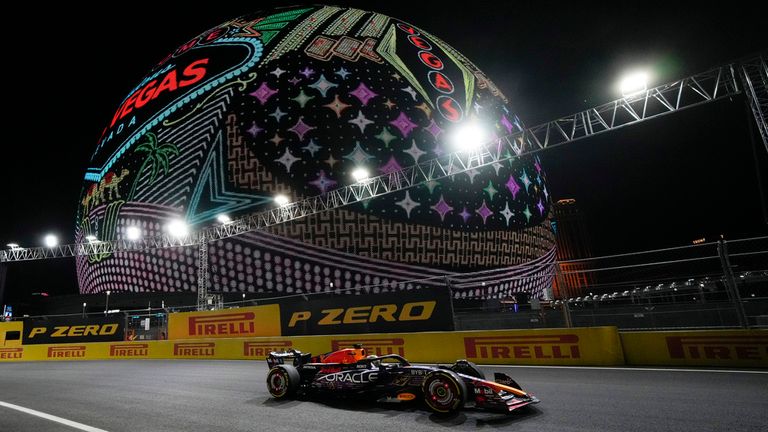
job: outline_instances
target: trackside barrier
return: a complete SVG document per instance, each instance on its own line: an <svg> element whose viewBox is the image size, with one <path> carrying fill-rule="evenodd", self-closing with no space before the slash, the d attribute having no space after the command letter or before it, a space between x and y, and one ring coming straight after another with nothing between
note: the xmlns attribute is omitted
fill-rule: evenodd
<svg viewBox="0 0 768 432"><path fill-rule="evenodd" d="M276 304L214 311L209 311L174 313L168 315L168 339L197 339L230 338L258 336L281 336L280 306Z"/></svg>
<svg viewBox="0 0 768 432"><path fill-rule="evenodd" d="M0 363L7 361L15 361L22 360L22 351L23 353L22 340L23 326L22 322L12 321L10 322L0 322Z"/></svg>
<svg viewBox="0 0 768 432"><path fill-rule="evenodd" d="M628 365L662 365L685 366L757 367L764 368L768 367L768 330L713 330L707 331L632 332L620 333L624 356Z"/></svg>
<svg viewBox="0 0 768 432"><path fill-rule="evenodd" d="M132 342L114 342L71 344L25 345L6 358L0 357L0 361L55 360L152 359L263 359L269 351L293 348L316 354L323 353L361 343L373 354L380 355L396 353L416 362L433 362L448 363L464 358L480 363L493 364L564 365L623 365L624 360L618 333L615 327L598 327L596 328L531 330L401 333L354 335L263 337L220 339L198 339Z"/></svg>

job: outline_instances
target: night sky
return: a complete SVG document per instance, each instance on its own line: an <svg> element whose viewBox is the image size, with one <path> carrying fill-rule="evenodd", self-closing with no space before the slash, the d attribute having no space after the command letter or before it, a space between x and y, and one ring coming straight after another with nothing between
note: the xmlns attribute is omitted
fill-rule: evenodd
<svg viewBox="0 0 768 432"><path fill-rule="evenodd" d="M273 5L289 5L297 2L211 3L200 11L178 2L130 2L117 14L104 13L98 21L86 17L101 15L97 9L81 14L68 4L46 9L34 4L19 4L17 16L6 16L4 92L6 138L0 158L1 191L0 244L41 245L44 233L55 232L65 242L72 242L78 198L87 164L99 135L124 97L159 60L190 38L230 18ZM628 2L603 6L556 2L509 2L505 5L474 1L461 8L437 2L394 2L328 2L370 9L408 21L443 39L465 55L495 81L528 127L618 98L616 83L622 72L639 66L652 70L656 86L767 48L760 15L745 3L698 2L693 6L668 3ZM575 198L586 216L596 255L686 244L699 237L743 238L768 233L760 194L758 176L768 177L768 155L751 123L742 95L575 143L542 154L553 198ZM41 291L57 294L77 294L74 259L9 265L6 291L8 302Z"/></svg>

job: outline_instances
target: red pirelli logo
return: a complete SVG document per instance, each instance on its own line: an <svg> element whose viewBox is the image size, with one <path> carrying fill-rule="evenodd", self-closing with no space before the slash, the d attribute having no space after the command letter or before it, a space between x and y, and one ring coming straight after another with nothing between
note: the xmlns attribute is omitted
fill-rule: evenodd
<svg viewBox="0 0 768 432"><path fill-rule="evenodd" d="M203 357L215 356L215 342L202 342L200 343L174 343L174 356Z"/></svg>
<svg viewBox="0 0 768 432"><path fill-rule="evenodd" d="M517 336L464 337L466 358L485 359L557 359L580 358L579 337L575 334L563 334L559 335Z"/></svg>
<svg viewBox="0 0 768 432"><path fill-rule="evenodd" d="M374 354L380 356L390 354L398 354L404 357L405 355L405 344L403 338L385 338L383 339L354 339L332 340L332 351L336 351L340 349L352 347L355 344L361 344L367 350L369 354Z"/></svg>
<svg viewBox="0 0 768 432"><path fill-rule="evenodd" d="M736 360L768 360L768 336L667 336L666 340L670 359L713 359Z"/></svg>
<svg viewBox="0 0 768 432"><path fill-rule="evenodd" d="M52 346L48 347L47 354L47 358L84 358L86 354L86 346L69 346Z"/></svg>
<svg viewBox="0 0 768 432"><path fill-rule="evenodd" d="M23 354L23 348L20 347L16 348L0 348L0 359L21 359Z"/></svg>
<svg viewBox="0 0 768 432"><path fill-rule="evenodd" d="M110 345L110 357L124 357L128 358L139 357L146 357L148 354L148 350L149 344L144 343L140 344L114 344Z"/></svg>
<svg viewBox="0 0 768 432"><path fill-rule="evenodd" d="M271 351L282 351L292 346L292 342L285 340L281 341L250 342L246 341L243 345L244 349L244 356L254 357L255 356L266 357Z"/></svg>
<svg viewBox="0 0 768 432"><path fill-rule="evenodd" d="M188 322L190 336L227 336L254 335L256 330L254 319L255 319L255 312L241 312L239 313L231 313L189 317Z"/></svg>

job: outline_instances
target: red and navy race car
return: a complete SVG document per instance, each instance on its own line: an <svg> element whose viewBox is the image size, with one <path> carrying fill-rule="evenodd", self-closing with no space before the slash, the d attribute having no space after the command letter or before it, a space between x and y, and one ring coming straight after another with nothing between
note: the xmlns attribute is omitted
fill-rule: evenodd
<svg viewBox="0 0 768 432"><path fill-rule="evenodd" d="M507 413L525 406L540 402L537 398L522 390L513 379L503 373L494 373L494 381L486 380L482 371L474 364L465 360L459 360L450 367L417 365L412 365L404 358L396 354L369 356L360 344L353 347L313 357L310 353L291 350L284 352L271 352L266 360L270 368L267 377L267 387L273 397L279 399L301 396L326 395L360 398L365 397L375 401L400 402L423 399L428 408L437 413L451 413L466 407L473 407L490 411Z"/></svg>

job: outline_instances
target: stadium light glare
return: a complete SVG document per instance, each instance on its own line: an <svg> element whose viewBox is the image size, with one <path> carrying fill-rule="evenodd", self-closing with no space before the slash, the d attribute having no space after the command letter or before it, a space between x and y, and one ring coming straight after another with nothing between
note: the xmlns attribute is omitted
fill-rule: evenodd
<svg viewBox="0 0 768 432"><path fill-rule="evenodd" d="M368 170L364 168L360 167L359 167L355 169L354 169L351 174L357 183L362 183L366 182L369 178L370 176Z"/></svg>
<svg viewBox="0 0 768 432"><path fill-rule="evenodd" d="M99 242L98 238L96 236L92 235L88 235L84 238L90 243L95 243Z"/></svg>
<svg viewBox="0 0 768 432"><path fill-rule="evenodd" d="M140 239L141 237L141 231L138 227L134 226L131 226L126 228L126 236L128 240L132 241L136 241Z"/></svg>
<svg viewBox="0 0 768 432"><path fill-rule="evenodd" d="M642 71L636 71L638 72L627 73L620 81L619 88L623 97L629 97L637 94L646 91L650 80L648 72Z"/></svg>
<svg viewBox="0 0 768 432"><path fill-rule="evenodd" d="M58 244L58 239L55 235L51 234L49 234L44 237L44 242L47 248L53 248L57 246Z"/></svg>
<svg viewBox="0 0 768 432"><path fill-rule="evenodd" d="M281 194L274 197L274 200L278 206L282 207L290 203L290 199L285 195Z"/></svg>
<svg viewBox="0 0 768 432"><path fill-rule="evenodd" d="M169 222L166 228L169 234L174 237L178 238L186 236L189 232L188 225L184 221L179 219L176 219Z"/></svg>
<svg viewBox="0 0 768 432"><path fill-rule="evenodd" d="M223 224L227 224L232 222L232 220L228 215L224 214L218 214L216 218L219 223Z"/></svg>
<svg viewBox="0 0 768 432"><path fill-rule="evenodd" d="M462 125L453 132L450 140L456 150L467 152L475 151L482 147L488 139L488 134L485 128L476 122L471 121Z"/></svg>

